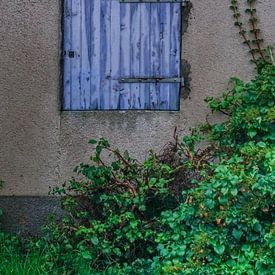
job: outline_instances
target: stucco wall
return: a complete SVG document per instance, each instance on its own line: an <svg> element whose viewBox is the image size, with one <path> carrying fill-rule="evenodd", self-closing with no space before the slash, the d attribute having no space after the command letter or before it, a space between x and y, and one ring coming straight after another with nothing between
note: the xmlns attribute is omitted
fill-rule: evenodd
<svg viewBox="0 0 275 275"><path fill-rule="evenodd" d="M60 11L58 1L50 0L0 0L0 7L0 178L6 182L6 186L3 191L3 195L36 195L47 194L49 185L57 181L59 174L60 144L59 145L60 129L59 96L59 60L60 34Z"/></svg>
<svg viewBox="0 0 275 275"><path fill-rule="evenodd" d="M184 133L188 132L189 127L204 120L209 110L203 100L205 96L216 95L226 88L229 77L235 75L247 80L252 74L252 68L249 63L249 56L246 49L242 44L233 23L228 0L192 0L193 7L189 20L189 26L183 38L183 57L191 66L191 91L188 99L181 99L181 112L60 112L59 98L60 94L61 14L61 2L57 0L1 0L0 5L0 169L0 177L7 183L1 195L6 196L37 196L47 195L49 186L62 183L70 175L73 168L81 161L89 159L91 148L87 144L89 139L103 136L109 139L114 145L127 149L136 157L143 158L149 148L161 148L171 137L175 125ZM274 16L275 12L275 0L261 0L258 5L261 26L265 31L264 36L269 43L275 40Z"/></svg>

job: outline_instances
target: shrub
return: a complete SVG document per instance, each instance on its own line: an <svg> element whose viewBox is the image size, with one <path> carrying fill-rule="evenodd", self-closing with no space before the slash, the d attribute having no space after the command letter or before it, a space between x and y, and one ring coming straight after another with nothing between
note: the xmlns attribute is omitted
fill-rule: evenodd
<svg viewBox="0 0 275 275"><path fill-rule="evenodd" d="M65 183L63 187L54 189L53 194L63 195L63 205L68 214L61 224L53 223L48 226L48 248L46 257L50 268L57 268L82 274L258 274L271 274L275 272L273 261L275 240L273 219L274 215L275 152L275 67L268 64L260 67L256 79L246 84L238 79L232 79L234 87L219 99L207 98L208 102L213 111L221 111L229 117L224 123L211 125L207 124L193 130L191 135L183 138L181 143L175 134L174 142L165 147L161 154L150 153L148 158L141 163L130 157L128 153L113 149L105 139L91 140L90 143L95 145L95 154L91 156L91 164L81 163L75 170L78 176ZM203 149L197 149L202 141L207 141L208 146ZM106 155L111 162L105 163Z"/></svg>
<svg viewBox="0 0 275 275"><path fill-rule="evenodd" d="M65 195L63 202L63 206L69 213L60 227L50 227L51 231L56 232L51 236L59 243L62 254L66 250L65 257L60 258L57 264L63 265L65 260L68 265L66 268L75 268L79 265L79 261L85 261L91 264L91 268L97 271L102 271L116 263L130 264L134 261L140 259L150 259L157 255L158 243L155 238L156 234L162 231L160 220L162 213L169 210L173 211L183 202L182 191L193 186L191 179L200 178L194 171L188 172L189 162L181 154L180 145L176 142L165 147L165 154L157 155L151 152L147 160L141 163L131 158L127 152L121 153L118 149L113 150L104 138L97 141L93 140L89 142L96 145L96 153L91 158L92 164L81 163L75 170L79 175L78 179L73 178L61 188L56 188L52 193ZM114 160L109 164L104 163L102 155L104 151L109 152L109 158ZM69 259L66 253L70 254Z"/></svg>

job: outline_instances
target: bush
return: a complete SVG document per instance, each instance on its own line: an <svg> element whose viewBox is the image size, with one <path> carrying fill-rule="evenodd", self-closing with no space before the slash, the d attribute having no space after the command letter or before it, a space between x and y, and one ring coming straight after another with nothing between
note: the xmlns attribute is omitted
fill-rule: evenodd
<svg viewBox="0 0 275 275"><path fill-rule="evenodd" d="M53 223L48 226L48 238L39 242L41 246L48 242L47 256L48 268L83 274L264 274L274 274L273 256L275 243L273 218L274 214L275 153L275 67L271 65L262 65L256 79L246 84L238 79L232 79L234 87L219 99L207 98L208 102L213 111L221 111L229 117L224 123L211 125L207 124L193 130L191 135L186 137L180 142L176 134L173 143L167 145L161 154L150 153L148 158L141 163L130 157L128 153L113 149L105 139L89 141L97 147L90 164L83 163L75 169L78 175L59 188L53 189L53 194L63 195L63 206L68 214L61 224ZM197 149L203 140L209 145L203 149ZM113 161L105 163L106 156Z"/></svg>

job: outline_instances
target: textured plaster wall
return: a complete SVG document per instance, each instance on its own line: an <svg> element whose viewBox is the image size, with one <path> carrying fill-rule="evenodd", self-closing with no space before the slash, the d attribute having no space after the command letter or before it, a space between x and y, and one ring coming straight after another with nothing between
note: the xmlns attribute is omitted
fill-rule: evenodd
<svg viewBox="0 0 275 275"><path fill-rule="evenodd" d="M58 0L0 0L0 178L6 181L6 186L1 193L5 195L38 195L47 194L49 185L54 183L58 180L59 172L60 147L59 140L60 134L59 91L59 58L60 36L60 12Z"/></svg>
<svg viewBox="0 0 275 275"><path fill-rule="evenodd" d="M250 78L253 72L247 51L233 26L232 15L229 9L230 0L192 0L193 7L189 20L189 25L183 37L183 58L188 61L191 66L191 91L188 98L181 100L181 111L172 113L166 112L106 112L66 113L61 114L61 146L62 150L60 171L62 180L66 179L71 172L71 168L81 161L89 159L91 149L87 144L88 138L105 136L110 142L120 147L129 149L132 154L140 158L144 157L148 148L160 148L171 139L175 125L183 134L187 133L190 127L205 120L206 115L210 113L204 101L205 96L217 95L228 86L228 79L232 76L238 76L245 80ZM258 8L260 12L261 25L266 32L264 36L270 43L275 40L275 21L274 23L275 4L274 0L259 1ZM213 120L219 117L209 118Z"/></svg>
<svg viewBox="0 0 275 275"><path fill-rule="evenodd" d="M189 127L204 120L209 111L203 100L205 96L216 95L226 88L229 77L235 75L247 80L253 73L248 61L249 57L246 49L242 44L233 25L231 13L228 8L229 0L192 0L193 8L190 15L188 28L183 38L183 57L191 66L191 91L187 99L181 99L181 112L60 112L59 100L60 88L61 0L0 0L0 178L7 182L1 195L8 196L39 196L47 195L49 186L62 183L71 174L72 168L81 161L88 160L92 149L86 144L90 138L107 137L114 145L127 149L136 157L143 158L149 148L159 149L171 138L175 125L184 133L188 132ZM261 0L258 6L261 28L265 29L264 35L268 42L275 41L275 0Z"/></svg>

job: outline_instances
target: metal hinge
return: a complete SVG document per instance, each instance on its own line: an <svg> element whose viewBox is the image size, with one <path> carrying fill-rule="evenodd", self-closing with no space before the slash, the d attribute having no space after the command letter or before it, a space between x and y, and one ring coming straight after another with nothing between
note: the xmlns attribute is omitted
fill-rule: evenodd
<svg viewBox="0 0 275 275"><path fill-rule="evenodd" d="M148 78L144 77L129 78L124 77L126 78L120 78L119 81L121 83L184 83L184 78L182 77L163 78L163 77Z"/></svg>

